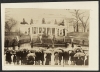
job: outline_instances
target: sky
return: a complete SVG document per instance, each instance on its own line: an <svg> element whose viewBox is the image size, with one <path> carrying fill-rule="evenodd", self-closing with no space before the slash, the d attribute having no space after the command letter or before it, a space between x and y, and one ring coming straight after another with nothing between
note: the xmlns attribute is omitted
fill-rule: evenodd
<svg viewBox="0 0 100 72"><path fill-rule="evenodd" d="M36 23L40 23L41 25L42 19L43 18L45 18L45 21L51 21L53 24L56 18L57 22L59 22L63 20L64 19L68 20L68 18L73 18L72 13L69 12L74 12L74 10L59 9L46 9L32 8L8 8L6 9L5 10L5 18L8 19L10 17L15 19L18 23L19 25L21 21L22 23L24 17L25 19L25 21L29 23L30 23L30 20L33 19L33 22ZM86 17L85 20L89 15L89 10L80 10L80 14L81 12L85 12L84 15Z"/></svg>
<svg viewBox="0 0 100 72"><path fill-rule="evenodd" d="M72 10L69 11L65 9L37 9L33 8L35 9L29 8L10 8L12 9L8 9L4 10L7 12L5 14L13 18L19 22L20 22L24 19L23 18L25 18L25 20L29 23L32 17L33 20L39 20L40 19L41 20L44 16L45 20L48 19L52 19L56 18L61 19L65 17L68 18L72 18L73 17L71 13L69 13L74 11ZM81 12L85 12L84 15L87 16L89 15L89 11L87 10L88 11L84 10L79 11Z"/></svg>

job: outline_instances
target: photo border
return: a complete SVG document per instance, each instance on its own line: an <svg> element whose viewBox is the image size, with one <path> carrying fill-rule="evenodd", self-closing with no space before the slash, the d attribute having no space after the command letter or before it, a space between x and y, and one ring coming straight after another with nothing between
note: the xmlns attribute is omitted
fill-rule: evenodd
<svg viewBox="0 0 100 72"><path fill-rule="evenodd" d="M90 9L90 32L89 36L90 34L89 42L90 40L89 44L89 48L92 48L92 50L90 49L89 69L86 68L82 69L84 68L79 68L79 69L75 67L75 68L72 69L72 68L67 69L63 67L62 69L58 67L55 68L54 66L54 69L51 67L46 67L46 69L41 68L41 69L39 68L41 67L35 69L37 70L58 70L56 69L61 70L97 70L98 68L98 51L100 50L96 49L93 48L99 48L98 45L98 18L99 20L98 15L98 2L96 1L92 1L90 2L55 2L47 3L49 2L43 3L44 2L40 3L11 3L1 4L1 31L4 31L4 25L5 21L4 23L5 19L4 12L5 10L3 9L8 8L30 8L28 7L33 8L33 7L36 8L45 8L49 9L47 8L51 9L49 8L54 9L81 9L79 8L84 9ZM4 51L3 48L4 44L3 40L4 34L5 33L1 32L2 36L2 46L1 44L2 48L1 47L2 53L1 51L2 55ZM10 70L8 69L12 70L13 69L14 71L14 68L11 68L14 66L8 66L10 67L6 66L3 67L2 65L3 70L5 68L6 70ZM27 68L29 67L25 67L20 69L26 70L26 68ZM19 67L15 67L18 69L19 69L21 68ZM28 70L31 70L30 67ZM94 28L95 26L95 30ZM94 50L94 54L93 52ZM27 5L28 4L30 5ZM2 56L3 58L3 55ZM2 60L3 62L3 59ZM94 61L91 61L92 60ZM33 71L33 68L32 69Z"/></svg>

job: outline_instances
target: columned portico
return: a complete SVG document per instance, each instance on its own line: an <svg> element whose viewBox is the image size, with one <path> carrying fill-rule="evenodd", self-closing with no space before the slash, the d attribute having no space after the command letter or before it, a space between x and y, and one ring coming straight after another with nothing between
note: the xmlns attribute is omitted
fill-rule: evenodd
<svg viewBox="0 0 100 72"><path fill-rule="evenodd" d="M45 31L46 35L51 35L52 36L52 35L55 35L55 37L59 37L60 36L60 37L63 37L67 35L67 27L64 26L58 26L53 24L52 26L51 24L43 24L43 25L34 24L34 25L23 25L24 30L23 29L21 29L22 27L20 28L22 31L24 31L25 34L25 31L27 32L27 34L32 35L32 36L38 36L39 34L43 34ZM26 30L24 31L24 30Z"/></svg>

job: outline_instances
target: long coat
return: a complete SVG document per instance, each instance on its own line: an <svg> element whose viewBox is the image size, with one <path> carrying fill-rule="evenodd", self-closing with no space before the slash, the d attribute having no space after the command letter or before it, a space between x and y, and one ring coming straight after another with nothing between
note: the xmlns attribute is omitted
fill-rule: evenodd
<svg viewBox="0 0 100 72"><path fill-rule="evenodd" d="M64 52L63 55L63 59L65 60L69 60L69 53L68 52Z"/></svg>
<svg viewBox="0 0 100 72"><path fill-rule="evenodd" d="M16 52L16 57L18 63L21 58L21 51L17 51L19 52Z"/></svg>
<svg viewBox="0 0 100 72"><path fill-rule="evenodd" d="M59 59L61 62L62 58L62 53L59 53Z"/></svg>
<svg viewBox="0 0 100 72"><path fill-rule="evenodd" d="M72 47L74 47L74 43L72 43Z"/></svg>
<svg viewBox="0 0 100 72"><path fill-rule="evenodd" d="M33 65L34 63L34 57L30 56L28 58L27 64L29 65Z"/></svg>
<svg viewBox="0 0 100 72"><path fill-rule="evenodd" d="M40 55L41 55L40 58L41 56L41 61L44 61L44 55L43 51Z"/></svg>
<svg viewBox="0 0 100 72"><path fill-rule="evenodd" d="M13 62L17 62L16 61L17 57L16 59L16 54L14 54L13 58Z"/></svg>
<svg viewBox="0 0 100 72"><path fill-rule="evenodd" d="M71 60L72 61L74 61L74 57L75 53L73 51L71 54L70 52Z"/></svg>
<svg viewBox="0 0 100 72"><path fill-rule="evenodd" d="M35 52L36 58L35 56L35 61L36 61L40 60L40 56L39 52Z"/></svg>
<svg viewBox="0 0 100 72"><path fill-rule="evenodd" d="M12 60L11 59L11 55L13 55L9 52L7 52L6 55L6 61L11 62Z"/></svg>
<svg viewBox="0 0 100 72"><path fill-rule="evenodd" d="M80 57L78 60L77 58L76 65L83 65L82 59Z"/></svg>
<svg viewBox="0 0 100 72"><path fill-rule="evenodd" d="M45 65L49 65L49 61L51 61L51 54L47 54L45 58L46 58L46 62Z"/></svg>

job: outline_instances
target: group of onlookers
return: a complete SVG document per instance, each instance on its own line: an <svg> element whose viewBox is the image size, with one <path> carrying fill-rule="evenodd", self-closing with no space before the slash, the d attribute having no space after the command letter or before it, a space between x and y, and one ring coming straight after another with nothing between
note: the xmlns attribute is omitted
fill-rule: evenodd
<svg viewBox="0 0 100 72"><path fill-rule="evenodd" d="M36 65L40 65L41 62L43 66L45 61L45 65L50 65L51 63L51 59L52 53L46 53L46 57L44 51L42 51L42 50L38 52L34 52L29 50L25 50L24 48L24 50L20 50L21 49L20 44L21 44L19 39L19 41L17 41L15 40L17 39L13 39L12 43L13 51L7 50L6 52L5 50L6 58L6 62L10 64L13 62L15 64L20 64L20 61L23 66L23 64L26 65L31 65L35 64ZM55 52L54 55L54 61L55 65L61 65L61 61L63 61L63 64L68 65L68 62L71 61L71 64L74 65L88 65L88 62L89 56L86 56L87 57L86 60L84 55L82 58L82 56L80 57L74 57L74 56L77 52L81 52L80 51L74 52L75 51L71 51L71 54L69 51L67 52L62 49L60 50L63 52ZM7 39L5 43L5 44L8 50L9 44L9 40ZM31 57L31 56L28 57L27 55L31 53L35 53L35 57ZM19 50L15 51L17 50L15 50L16 42L17 42L17 43ZM66 49L69 45L68 43L65 43L65 44ZM31 48L35 48L33 46L33 42L31 42ZM72 43L72 48L74 48L74 43ZM49 47L46 48L49 49ZM10 57L14 56L13 57L13 58Z"/></svg>
<svg viewBox="0 0 100 72"><path fill-rule="evenodd" d="M36 52L24 49L22 50L12 50L14 51L8 50L5 52L6 56L6 62L10 64L13 62L15 64L20 64L21 61L21 65L31 65L35 64L36 65L40 65L42 62L42 65L49 65L51 64L51 61L53 53L46 53L46 57L45 54L45 52L43 50L39 51ZM88 55L86 60L85 61L85 56L81 57L83 56L78 57L74 57L74 56L77 52L81 52L80 51L74 52L75 51L67 52L62 50L62 52L54 52L54 64L57 65L61 65L61 62L62 60L64 65L68 65L68 62L71 61L71 64L74 65L88 65ZM33 56L29 56L27 55L31 53L34 53L35 54L34 58ZM14 58L11 58L12 57ZM45 61L45 64L44 63Z"/></svg>

